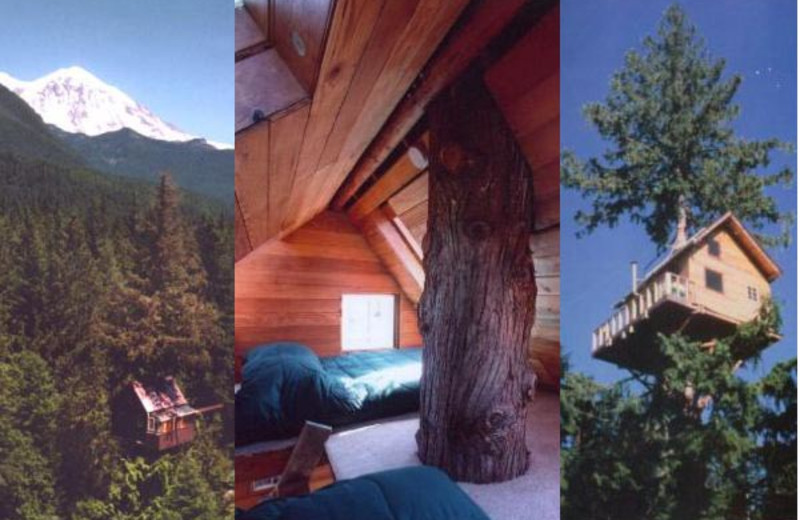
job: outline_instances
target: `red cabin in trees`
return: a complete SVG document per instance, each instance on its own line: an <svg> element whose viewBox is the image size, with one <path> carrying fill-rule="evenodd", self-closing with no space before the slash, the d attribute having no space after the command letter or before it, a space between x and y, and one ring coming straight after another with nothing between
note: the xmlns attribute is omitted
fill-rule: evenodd
<svg viewBox="0 0 800 520"><path fill-rule="evenodd" d="M164 451L190 442L195 438L196 427L195 422L202 412L189 405L173 377L167 377L155 384L147 385L137 381L132 382L120 398L116 409L117 432L152 451Z"/></svg>

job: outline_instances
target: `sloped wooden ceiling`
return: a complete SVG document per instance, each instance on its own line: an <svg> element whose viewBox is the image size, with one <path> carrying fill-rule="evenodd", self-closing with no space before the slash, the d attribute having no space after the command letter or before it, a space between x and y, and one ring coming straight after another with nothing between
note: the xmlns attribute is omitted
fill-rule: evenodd
<svg viewBox="0 0 800 520"><path fill-rule="evenodd" d="M248 238L241 240L237 260L272 237L287 235L327 208L337 190L466 6L469 0L336 0L322 30L319 21L326 2L274 0L271 12L271 39L289 69L310 94L310 106L301 105L239 132L236 138L236 194L239 232ZM307 57L314 47L310 42L323 41L318 64L311 59L297 60L296 34L304 42ZM316 22L310 24L298 13L305 13Z"/></svg>

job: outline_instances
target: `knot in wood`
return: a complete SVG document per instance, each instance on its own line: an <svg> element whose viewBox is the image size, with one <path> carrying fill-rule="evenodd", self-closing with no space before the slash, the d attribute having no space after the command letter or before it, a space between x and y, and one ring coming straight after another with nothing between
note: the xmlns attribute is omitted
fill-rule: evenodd
<svg viewBox="0 0 800 520"><path fill-rule="evenodd" d="M456 173L463 167L466 162L466 156L464 151L459 145L450 143L452 144L445 144L441 149L439 153L439 159L444 168L451 174Z"/></svg>
<svg viewBox="0 0 800 520"><path fill-rule="evenodd" d="M477 241L483 241L491 235L492 231L492 227L488 222L477 220L465 223L465 233L468 238Z"/></svg>

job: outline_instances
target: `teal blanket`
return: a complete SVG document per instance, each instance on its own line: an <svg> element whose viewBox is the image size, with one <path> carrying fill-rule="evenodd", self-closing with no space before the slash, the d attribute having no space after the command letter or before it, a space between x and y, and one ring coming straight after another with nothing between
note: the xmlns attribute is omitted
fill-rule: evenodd
<svg viewBox="0 0 800 520"><path fill-rule="evenodd" d="M267 501L245 512L237 511L235 520L489 520L488 516L444 473L432 467L419 466L386 471L336 483L308 495Z"/></svg>
<svg viewBox="0 0 800 520"><path fill-rule="evenodd" d="M334 426L341 426L417 411L419 406L422 348L356 352L328 358L319 358L308 347L294 343L281 343L257 347L249 351L243 364L241 388L236 396L235 421L236 445L291 437L298 434L306 420Z"/></svg>

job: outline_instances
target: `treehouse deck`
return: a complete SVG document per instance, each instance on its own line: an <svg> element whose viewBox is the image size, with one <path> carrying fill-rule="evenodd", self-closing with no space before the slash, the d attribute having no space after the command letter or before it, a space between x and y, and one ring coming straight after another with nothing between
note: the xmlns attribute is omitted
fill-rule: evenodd
<svg viewBox="0 0 800 520"><path fill-rule="evenodd" d="M592 353L594 357L634 370L650 371L661 362L658 352L657 335L681 333L695 340L703 342L731 334L741 322L734 318L720 314L696 302L694 285L687 279L673 273L667 272L652 280L636 293L630 293L608 320L595 329L592 336Z"/></svg>

